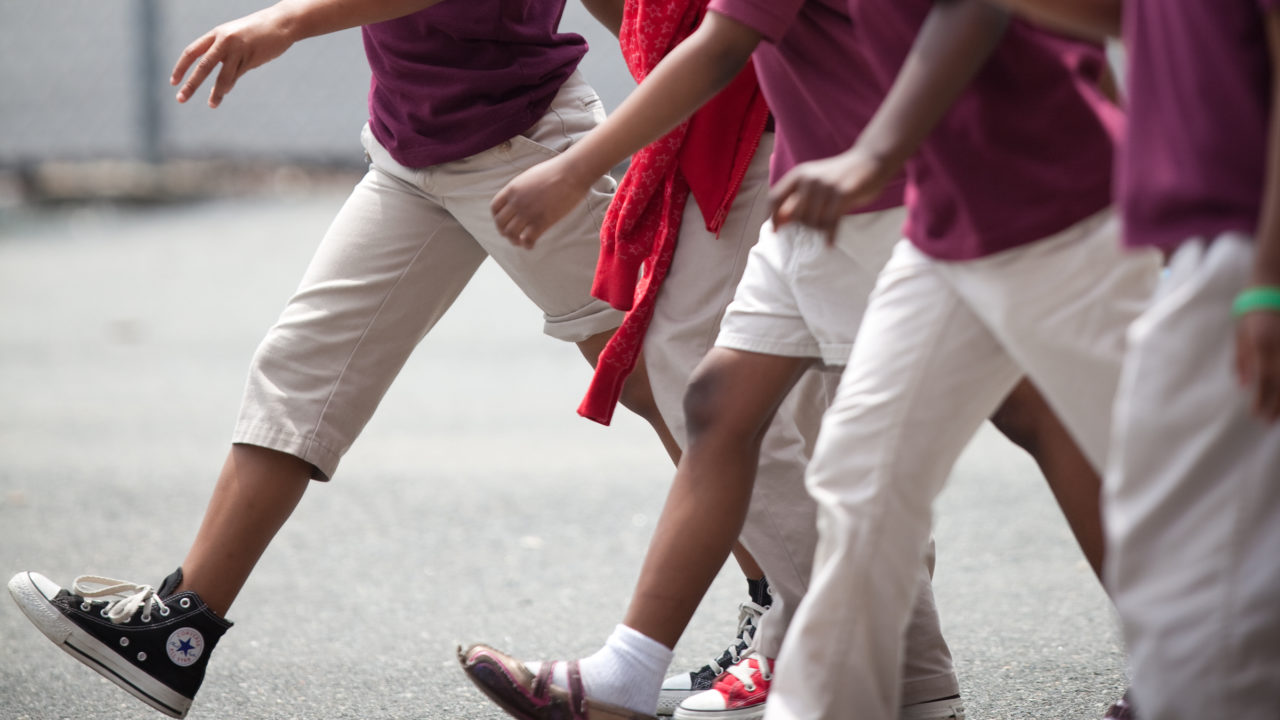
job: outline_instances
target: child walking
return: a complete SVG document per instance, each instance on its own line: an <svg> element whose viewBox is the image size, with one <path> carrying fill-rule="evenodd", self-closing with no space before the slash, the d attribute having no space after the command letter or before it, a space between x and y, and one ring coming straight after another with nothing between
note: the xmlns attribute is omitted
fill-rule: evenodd
<svg viewBox="0 0 1280 720"><path fill-rule="evenodd" d="M482 262L491 256L544 313L546 334L576 344L593 363L623 315L590 295L600 223L615 186L604 173L592 181L585 196L534 252L514 248L494 230L488 207L493 194L518 173L566 149L604 117L599 99L575 70L587 47L579 36L557 32L564 0L499 0L498 6L428 0L286 0L214 29L185 48L172 74L182 103L206 80L213 82L208 104L216 108L242 74L282 54L299 39L360 25L373 78L363 143L371 165L322 239L300 286L254 356L231 447L198 533L182 564L158 586L84 576L68 590L34 572L18 573L8 590L35 625L63 649L156 709L176 717L184 717L203 679L210 654L231 623L223 619L259 557L293 510L311 480L329 480L414 347L446 311ZM672 449L641 366L621 391L623 402L650 421Z"/></svg>
<svg viewBox="0 0 1280 720"><path fill-rule="evenodd" d="M1248 720L1274 717L1280 700L1280 573L1274 560L1280 550L1280 207L1280 115L1275 111L1280 69L1280 4L1272 0L1182 1L1104 0L1081 7L1029 0L1013 4L1044 19L1087 32L1115 35L1123 22L1132 131L1124 140L1117 191L1127 245L1159 247L1171 260L1150 308L1133 324L1116 406L1105 502L1111 558L1106 577L1116 600L1129 651L1136 712L1145 720L1227 717Z"/></svg>
<svg viewBox="0 0 1280 720"><path fill-rule="evenodd" d="M766 228L750 254L743 280L725 315L715 346L700 363L684 399L689 439L628 613L600 653L576 663L521 663L482 645L463 653L464 667L482 689L516 717L552 717L570 707L587 708L590 716L644 717L654 714L671 650L745 522L749 530L752 514L767 513L793 537L805 539L802 579L806 581L816 536L811 499L804 513L781 514L776 498L784 481L801 490L809 448L800 448L790 477L765 477L760 448L771 422L788 416L778 408L798 380L825 364L840 366L849 352L863 303L902 222L900 188L894 188L871 211L851 217L838 251L829 253L821 235L799 231L779 237ZM718 12L710 12L690 38L670 52L602 128L572 152L535 168L510 184L494 201L495 218L505 234L520 245L537 247L541 233L582 196L584 178L596 167L608 167L684 119L745 67L762 36L756 30ZM793 2L786 19L768 26L775 42L785 36L798 45L820 43L834 53L810 72L830 79L819 88L800 88L786 80L810 59L757 52L755 65L777 124L772 174L851 142L870 111L856 53L823 23L841 10L835 3ZM963 715L949 652L941 635L929 585L930 564L918 563L922 597L911 632L914 652L908 664L908 703L931 705L921 717L951 718ZM806 586L789 596L780 591L772 555L758 550L743 534L774 588L774 604L755 637L755 652L719 679L745 690L709 716L758 717L768 693L769 659L777 656L788 620ZM830 133L807 134L799 118L820 108ZM694 695L675 711L677 717L709 710L689 703L703 695ZM807 411L812 422L819 417L829 397Z"/></svg>
<svg viewBox="0 0 1280 720"><path fill-rule="evenodd" d="M635 153L605 219L594 293L629 312L603 352L580 414L606 424L613 410L614 394L642 349L656 404L680 451L689 446L682 394L697 364L710 348L767 213L768 164L774 142L769 113L752 69L748 64L707 105L659 141ZM750 459L766 483L767 502L760 502L742 527L733 551L748 576L750 599L740 605L738 636L723 652L703 667L667 678L659 698L658 714L670 715L682 700L707 688L740 658L752 642L780 642L782 632L772 618L789 616L806 586L816 533L812 530L813 504L801 482L823 409L829 402L835 384L821 372L804 373L772 422L764 425L758 454ZM696 26L704 5L663 0L624 3L617 1L614 14L599 17L619 37L624 57L636 78L642 78ZM725 557L713 554L707 560L719 566ZM769 567L767 581L759 564Z"/></svg>
<svg viewBox="0 0 1280 720"><path fill-rule="evenodd" d="M1104 504L1113 560L1107 571L1129 650L1135 708L1143 720L1187 720L1212 716L1251 720L1275 717L1280 697L1280 457L1280 157L1280 91L1280 3L1274 0L1180 1L1125 0L1124 37L1130 60L1131 131L1124 147L1119 194L1128 245L1160 248L1172 257L1152 306L1133 325L1115 412L1115 430Z"/></svg>
<svg viewBox="0 0 1280 720"><path fill-rule="evenodd" d="M849 718L890 720L898 716L902 628L916 587L907 567L927 553L932 505L957 457L980 424L1024 373L1038 386L1097 469L1107 456L1110 413L1129 324L1149 299L1159 267L1158 253L1121 250L1110 204L1112 139L1121 118L1096 88L1105 61L1100 47L1044 32L978 0L855 0L850 6L857 43L867 51L874 73L894 86L854 147L836 157L798 167L774 187L775 221L833 227L842 213L874 196L905 164L911 188L905 234L877 283L834 404L827 414L807 480L820 506L820 538L811 587L790 629L766 718ZM813 682L804 669L819 663L839 666L845 681L836 686ZM919 438L929 438L930 453L917 451Z"/></svg>
<svg viewBox="0 0 1280 720"><path fill-rule="evenodd" d="M887 190L883 210L843 218L834 250L827 250L823 234L790 226L780 233L764 228L715 347L697 369L685 401L691 435L626 619L599 654L570 664L520 663L492 648L477 646L463 654L464 667L482 689L516 717L548 717L569 707L624 717L652 713L666 659L746 515L769 500L759 494L767 479L753 483L754 449L777 404L797 374L818 363L840 366L848 353L873 277L900 233L899 198ZM574 150L523 175L495 198L495 217L509 238L530 246L581 191L583 179L677 123L742 67L754 50L762 85L776 110L779 135L773 172L852 142L882 93L861 70L859 54L838 30L849 23L841 5L799 1L786 8L741 2L714 4L694 36L672 51L605 125ZM928 594L928 562L920 567L921 598L913 615L903 699L913 717L955 717L964 713ZM729 672L713 690L685 701L676 717L759 717L768 693L771 661L780 646L758 636L755 653ZM1060 481L1073 451L1088 478L1061 487L1097 487L1097 479L1031 385L1024 385L1002 407L1002 429L1038 450L1037 455ZM805 670L833 684L844 681L821 664ZM830 82L794 83L805 71ZM1096 491L1088 509L1083 515L1097 515ZM817 122L822 133L807 132L809 122ZM802 51L815 47L830 51L813 55ZM1100 552L1090 552L1090 560L1100 565ZM688 578L672 585L661 578Z"/></svg>

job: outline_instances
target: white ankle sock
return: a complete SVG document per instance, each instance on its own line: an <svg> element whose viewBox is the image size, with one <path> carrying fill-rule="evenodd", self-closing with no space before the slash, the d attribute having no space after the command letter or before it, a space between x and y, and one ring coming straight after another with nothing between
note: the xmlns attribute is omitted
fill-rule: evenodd
<svg viewBox="0 0 1280 720"><path fill-rule="evenodd" d="M578 661L586 693L589 698L616 705L647 715L655 714L662 682L674 652L660 643L627 626L619 624L599 651ZM556 665L552 678L554 685L568 688L567 664L562 662ZM525 663L534 674L538 673L540 662Z"/></svg>

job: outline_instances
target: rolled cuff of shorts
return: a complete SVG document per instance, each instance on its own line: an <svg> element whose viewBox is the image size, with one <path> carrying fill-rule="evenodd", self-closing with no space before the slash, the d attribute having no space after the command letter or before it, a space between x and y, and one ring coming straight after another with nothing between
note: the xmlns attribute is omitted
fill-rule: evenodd
<svg viewBox="0 0 1280 720"><path fill-rule="evenodd" d="M544 315L544 333L553 338L564 341L577 343L604 332L616 329L621 324L625 313L613 308L603 301L595 300L589 304L578 310L565 315L555 316Z"/></svg>
<svg viewBox="0 0 1280 720"><path fill-rule="evenodd" d="M723 331L716 337L715 346L730 349L787 357L797 357L818 358L827 366L845 366L852 350L852 344L820 344L816 341L790 342L744 335Z"/></svg>
<svg viewBox="0 0 1280 720"><path fill-rule="evenodd" d="M235 429L232 436L232 443L261 447L291 455L310 463L313 467L312 480L328 481L336 471L341 458L340 453L321 444L316 438L299 435L286 429L259 423L241 423Z"/></svg>

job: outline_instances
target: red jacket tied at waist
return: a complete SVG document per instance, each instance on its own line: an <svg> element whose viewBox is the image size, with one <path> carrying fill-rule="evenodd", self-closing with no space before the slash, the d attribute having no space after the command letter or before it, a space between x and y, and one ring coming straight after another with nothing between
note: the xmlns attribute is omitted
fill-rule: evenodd
<svg viewBox="0 0 1280 720"><path fill-rule="evenodd" d="M591 384L578 410L582 416L608 425L626 379L639 359L656 298L675 251L685 203L691 193L705 219L708 231L718 234L762 136L768 119L768 110L756 80L753 66L749 63L731 83L689 119L652 144L635 154L610 206L601 231L601 249L592 294L628 313L601 354ZM635 79L640 83L671 49L693 32L705 12L707 0L626 0L620 39L624 57Z"/></svg>

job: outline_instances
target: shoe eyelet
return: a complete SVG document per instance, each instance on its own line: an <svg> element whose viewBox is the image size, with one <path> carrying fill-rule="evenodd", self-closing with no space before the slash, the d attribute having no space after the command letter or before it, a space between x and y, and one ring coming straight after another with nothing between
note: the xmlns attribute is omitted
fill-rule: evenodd
<svg viewBox="0 0 1280 720"><path fill-rule="evenodd" d="M146 660L147 656L145 652L139 652L137 655L137 660L141 662Z"/></svg>
<svg viewBox="0 0 1280 720"><path fill-rule="evenodd" d="M753 692L757 689L753 682L749 684L745 684L744 687L747 692Z"/></svg>
<svg viewBox="0 0 1280 720"><path fill-rule="evenodd" d="M91 611L92 607L91 603L87 601L83 601L80 605L80 610L83 612L87 612Z"/></svg>
<svg viewBox="0 0 1280 720"><path fill-rule="evenodd" d="M149 623L151 620L151 615L149 614L143 614L140 619L144 623Z"/></svg>
<svg viewBox="0 0 1280 720"><path fill-rule="evenodd" d="M99 613L100 617L107 618L108 618L107 608L106 610L105 606Z"/></svg>
<svg viewBox="0 0 1280 720"><path fill-rule="evenodd" d="M161 616L167 616L171 613L170 612L169 608L165 607L162 607L159 611Z"/></svg>
<svg viewBox="0 0 1280 720"><path fill-rule="evenodd" d="M189 598L182 598L179 603L182 608L185 609L189 608L191 604Z"/></svg>
<svg viewBox="0 0 1280 720"><path fill-rule="evenodd" d="M128 637L124 637L122 636L119 640L119 645L122 647L126 647L129 645L129 641Z"/></svg>

